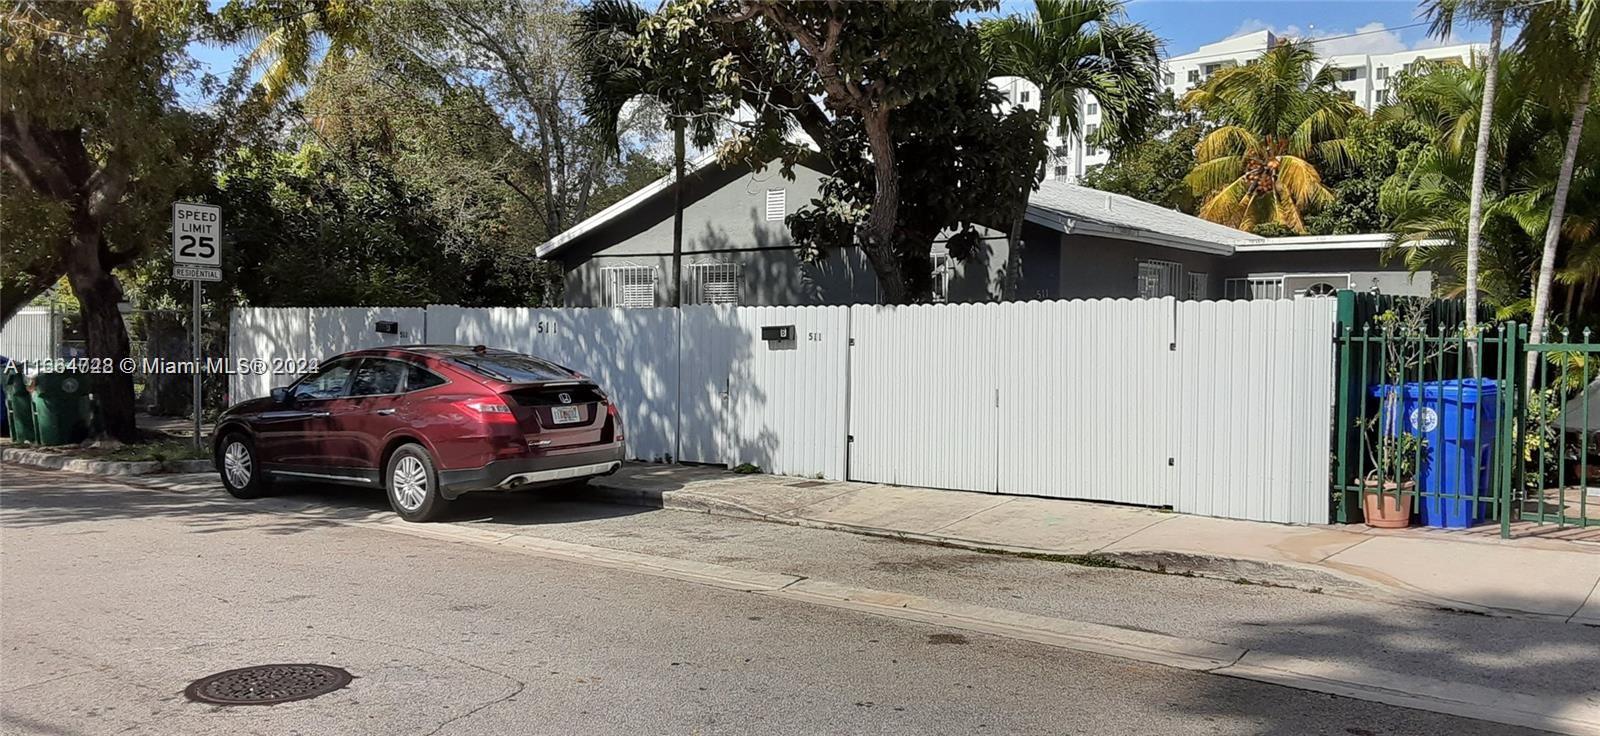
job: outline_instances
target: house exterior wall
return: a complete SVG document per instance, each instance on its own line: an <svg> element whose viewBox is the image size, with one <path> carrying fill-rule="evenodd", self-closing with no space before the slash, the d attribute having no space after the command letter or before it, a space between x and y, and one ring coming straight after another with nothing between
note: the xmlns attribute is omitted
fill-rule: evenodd
<svg viewBox="0 0 1600 736"><path fill-rule="evenodd" d="M1134 298L1139 296L1138 271L1140 261L1161 261L1178 263L1189 273L1205 273L1208 277L1208 296L1216 293L1218 274L1225 257L1125 240L1079 235L1059 235L1059 274L1056 298Z"/></svg>
<svg viewBox="0 0 1600 736"><path fill-rule="evenodd" d="M797 164L794 182L781 177L776 162L760 173L711 167L690 178L684 215L683 263L686 273L696 264L739 264L741 305L806 305L878 303L877 278L859 247L829 249L820 263L804 263L783 220L766 219L768 189L785 190L784 215L792 213L815 197L824 174ZM655 304L666 305L670 302L673 202L668 190L579 239L555 256L564 267L564 305L578 307L607 305L607 267L651 267L655 269ZM1000 298L1008 249L1005 232L983 228L977 252L965 263L953 262L947 300L953 302L991 301ZM1042 263L1039 270L1044 276L1054 272L1054 263ZM942 239L932 244L935 255L946 252ZM692 296L686 275L684 299L687 304Z"/></svg>
<svg viewBox="0 0 1600 736"><path fill-rule="evenodd" d="M1226 260L1223 279L1257 276L1308 274L1350 274L1350 287L1358 291L1378 290L1383 293L1404 296L1426 296L1432 293L1434 274L1427 270L1412 274L1399 258L1385 264L1381 249L1344 249L1337 250L1251 252L1242 249Z"/></svg>

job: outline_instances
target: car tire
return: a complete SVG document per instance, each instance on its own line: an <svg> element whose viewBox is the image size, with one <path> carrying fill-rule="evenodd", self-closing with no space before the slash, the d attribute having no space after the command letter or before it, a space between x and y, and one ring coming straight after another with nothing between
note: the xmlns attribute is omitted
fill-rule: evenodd
<svg viewBox="0 0 1600 736"><path fill-rule="evenodd" d="M392 508L401 518L411 522L423 522L436 520L448 509L449 501L440 493L438 477L434 464L427 450L419 444L411 443L397 448L391 455L386 466L384 478L389 500Z"/></svg>
<svg viewBox="0 0 1600 736"><path fill-rule="evenodd" d="M237 431L225 436L218 445L215 462L224 487L232 497L243 499L254 499L268 495L271 490L271 482L262 469L252 441L249 436Z"/></svg>

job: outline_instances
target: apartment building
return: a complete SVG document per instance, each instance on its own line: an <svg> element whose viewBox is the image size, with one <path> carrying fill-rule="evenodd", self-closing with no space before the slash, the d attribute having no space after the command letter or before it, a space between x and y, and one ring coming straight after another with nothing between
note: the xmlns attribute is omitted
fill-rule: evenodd
<svg viewBox="0 0 1600 736"><path fill-rule="evenodd" d="M1324 57L1323 64L1337 68L1339 88L1354 102L1370 112L1392 100L1391 83L1396 75L1411 70L1425 60L1456 59L1469 64L1474 53L1484 51L1482 44L1460 44L1426 49L1409 50L1385 54L1341 54ZM1168 58L1163 65L1161 87L1179 98L1223 69L1248 63L1279 42L1280 36L1264 30L1204 45L1194 52ZM1109 159L1108 152L1085 143L1085 139L1099 129L1103 119L1097 101L1090 95L1080 94L1079 105L1082 134L1063 138L1053 127L1047 142L1054 153L1045 177L1075 181L1090 167L1106 163ZM1039 87L1026 80L1016 77L997 77L991 81L1006 95L1008 103L1039 110Z"/></svg>

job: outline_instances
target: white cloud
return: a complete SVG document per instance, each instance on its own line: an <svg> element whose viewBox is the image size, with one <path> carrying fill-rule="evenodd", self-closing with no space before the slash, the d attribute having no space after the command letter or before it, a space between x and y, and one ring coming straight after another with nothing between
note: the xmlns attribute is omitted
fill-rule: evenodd
<svg viewBox="0 0 1600 736"><path fill-rule="evenodd" d="M1349 54L1388 54L1406 50L1408 47L1397 31L1389 30L1382 22L1372 22L1356 28L1353 34L1341 31L1313 32L1313 38L1334 37L1330 40L1315 43L1319 53L1325 56Z"/></svg>
<svg viewBox="0 0 1600 736"><path fill-rule="evenodd" d="M1367 23L1352 30L1339 28L1319 28L1314 25L1303 28L1297 25L1278 27L1257 18L1243 20L1228 38L1234 38L1265 30L1270 31L1279 38L1310 38L1314 40L1319 55L1326 56L1356 54L1385 54L1462 43L1458 38L1437 39L1425 36L1410 45L1405 42L1399 31L1390 29L1382 22Z"/></svg>
<svg viewBox="0 0 1600 736"><path fill-rule="evenodd" d="M1271 25L1258 18L1251 18L1243 21L1225 40L1245 35L1263 30L1273 30Z"/></svg>

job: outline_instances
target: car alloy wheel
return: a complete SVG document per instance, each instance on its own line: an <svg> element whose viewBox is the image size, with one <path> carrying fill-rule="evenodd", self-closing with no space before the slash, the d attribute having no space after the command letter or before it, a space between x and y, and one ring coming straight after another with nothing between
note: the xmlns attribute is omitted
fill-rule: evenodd
<svg viewBox="0 0 1600 736"><path fill-rule="evenodd" d="M394 465L392 482L396 503L405 511L415 511L420 508L426 499L428 491L428 482L427 473L420 459L414 456L407 455L399 459Z"/></svg>
<svg viewBox="0 0 1600 736"><path fill-rule="evenodd" d="M228 444L224 451L223 463L225 476L229 484L236 489L243 489L249 486L253 470L253 461L248 447L242 441L234 440Z"/></svg>

